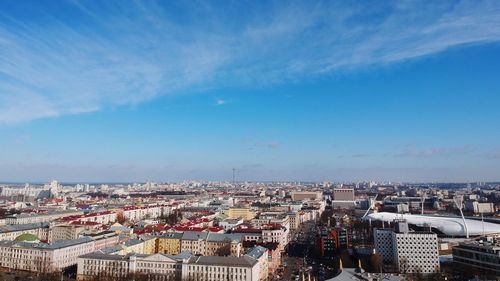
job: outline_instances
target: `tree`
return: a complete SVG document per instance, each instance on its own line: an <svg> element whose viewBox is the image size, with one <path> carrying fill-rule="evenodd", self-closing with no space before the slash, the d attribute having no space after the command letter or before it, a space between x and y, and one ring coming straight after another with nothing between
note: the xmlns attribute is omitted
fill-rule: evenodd
<svg viewBox="0 0 500 281"><path fill-rule="evenodd" d="M378 253L375 253L371 255L370 260L373 268L375 272L380 273L382 273L383 265L383 257L382 255Z"/></svg>
<svg viewBox="0 0 500 281"><path fill-rule="evenodd" d="M218 256L230 256L231 254L231 239L227 238L224 238L223 244L220 248L216 250L215 254Z"/></svg>
<svg viewBox="0 0 500 281"><path fill-rule="evenodd" d="M125 215L121 212L119 212L118 214L117 212L116 221L117 222L121 224L125 223L126 219L124 216Z"/></svg>
<svg viewBox="0 0 500 281"><path fill-rule="evenodd" d="M407 258L404 257L400 259L399 266L399 272L404 274L408 273L409 269L409 264Z"/></svg>

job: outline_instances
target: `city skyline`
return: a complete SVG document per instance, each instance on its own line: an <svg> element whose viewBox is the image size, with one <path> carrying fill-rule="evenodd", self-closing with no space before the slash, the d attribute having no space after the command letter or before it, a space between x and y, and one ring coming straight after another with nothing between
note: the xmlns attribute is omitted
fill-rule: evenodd
<svg viewBox="0 0 500 281"><path fill-rule="evenodd" d="M113 1L92 3L76 1L42 1L0 2L0 170L0 182L46 182L52 179L69 182L126 182L198 180L231 180L233 167L239 181L356 181L451 182L500 181L500 101L498 75L500 69L500 3L495 1L445 1L437 3L397 2L347 4L338 2L252 2L170 3Z"/></svg>

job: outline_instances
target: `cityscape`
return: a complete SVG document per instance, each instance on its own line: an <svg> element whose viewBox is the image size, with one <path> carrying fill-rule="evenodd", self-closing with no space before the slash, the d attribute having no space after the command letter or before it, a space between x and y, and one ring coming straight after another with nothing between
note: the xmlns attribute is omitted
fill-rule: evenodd
<svg viewBox="0 0 500 281"><path fill-rule="evenodd" d="M500 183L424 184L361 182L357 183L245 182L211 182L189 181L178 183L104 184L65 184L54 180L47 184L1 185L2 211L0 232L1 276L7 280L24 280L28 278L42 280L323 280L463 280L480 276L487 278L498 276L500 267L498 237L500 230L498 207L500 200Z"/></svg>
<svg viewBox="0 0 500 281"><path fill-rule="evenodd" d="M412 1L286 1L34 0L18 1L0 0L0 281L439 281L500 281L500 47L500 1L476 0Z"/></svg>

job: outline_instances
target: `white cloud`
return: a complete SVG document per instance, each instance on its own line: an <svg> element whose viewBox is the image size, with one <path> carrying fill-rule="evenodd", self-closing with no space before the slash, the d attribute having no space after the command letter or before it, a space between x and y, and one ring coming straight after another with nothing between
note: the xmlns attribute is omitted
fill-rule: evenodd
<svg viewBox="0 0 500 281"><path fill-rule="evenodd" d="M221 106L227 104L227 101L222 99L218 99L217 101L216 99L216 104L217 106Z"/></svg>
<svg viewBox="0 0 500 281"><path fill-rule="evenodd" d="M346 6L342 3L308 2L281 3L252 4L238 2L223 9L202 5L179 8L163 8L152 2L145 3L99 2L94 3L73 1L67 12L79 17L82 21L68 21L64 13L42 8L38 17L23 20L10 16L6 8L0 16L0 123L16 123L41 118L101 110L106 108L143 102L158 96L207 87L216 87L231 84L272 84L371 65L387 64L429 55L460 45L499 41L500 37L500 1L420 2L379 2L369 7L360 5Z"/></svg>

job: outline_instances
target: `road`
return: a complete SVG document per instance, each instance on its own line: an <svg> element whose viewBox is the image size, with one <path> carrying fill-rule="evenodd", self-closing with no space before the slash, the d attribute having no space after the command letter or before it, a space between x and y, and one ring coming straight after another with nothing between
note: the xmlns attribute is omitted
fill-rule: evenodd
<svg viewBox="0 0 500 281"><path fill-rule="evenodd" d="M284 274L281 280L298 280L302 281L302 277L300 275L302 272L311 273L311 278L315 277L319 281L325 280L326 276L333 275L323 266L322 262L314 257L314 250L316 239L316 221L309 221L300 225L299 229L294 232L285 254L283 255L282 262L287 265L284 270Z"/></svg>

